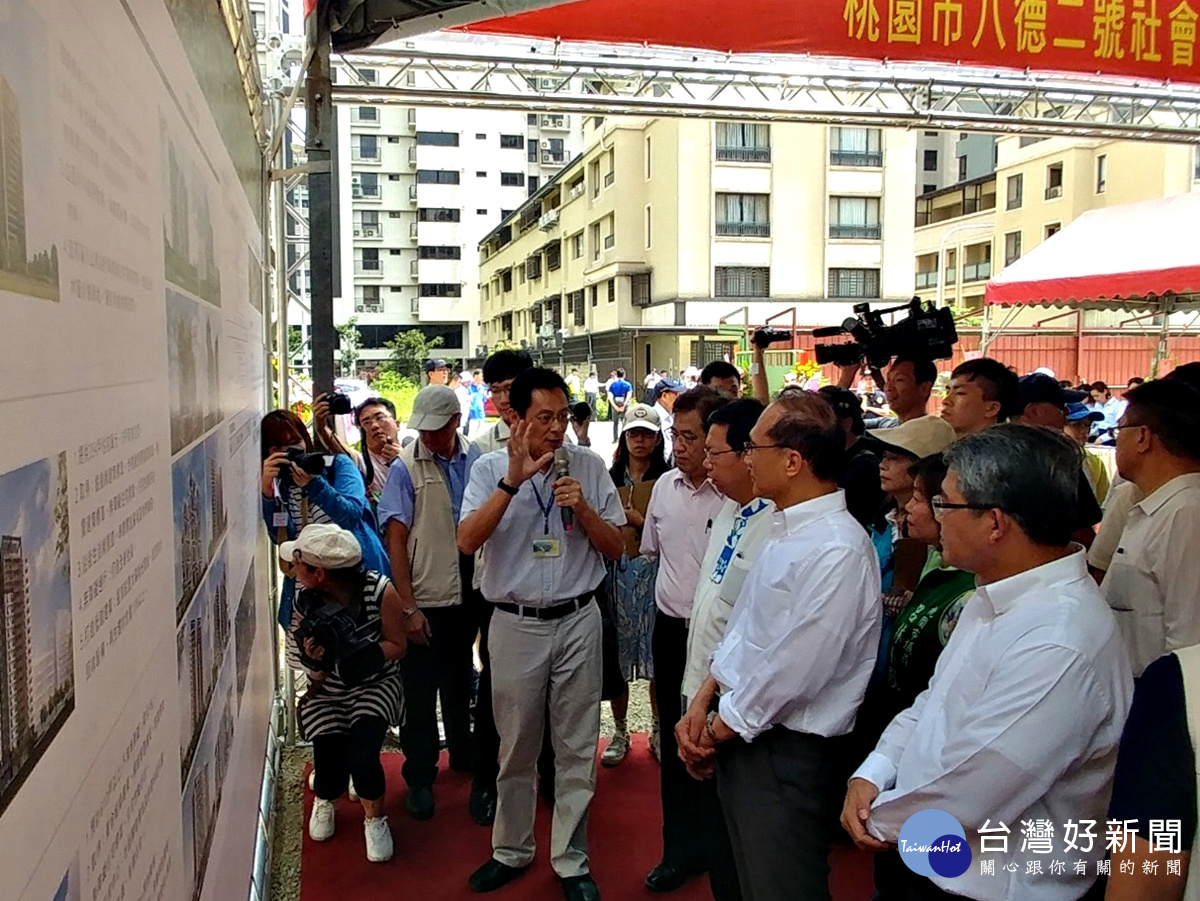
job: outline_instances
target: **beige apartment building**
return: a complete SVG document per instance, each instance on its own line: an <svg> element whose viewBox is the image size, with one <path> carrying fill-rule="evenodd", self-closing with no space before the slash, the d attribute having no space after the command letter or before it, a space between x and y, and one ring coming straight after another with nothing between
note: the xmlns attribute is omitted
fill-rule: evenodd
<svg viewBox="0 0 1200 901"><path fill-rule="evenodd" d="M915 243L916 292L926 300L941 298L964 312L982 308L986 281L1087 211L1200 190L1200 157L1193 146L1070 138L1037 138L1010 136L998 140L996 172L917 197ZM1021 319L1047 319L1045 311L1032 310ZM939 254L943 254L944 285L938 284ZM1108 314L1089 314L1093 320Z"/></svg>
<svg viewBox="0 0 1200 901"><path fill-rule="evenodd" d="M480 242L480 357L500 346L527 346L548 365L594 365L603 372L621 365L640 378L650 367L674 371L718 358L731 349L730 325L758 325L782 313L783 321L811 327L840 323L863 300L902 301L911 295L913 246L912 209L916 138L911 132L789 123L759 123L677 119L590 119L586 125L583 152Z"/></svg>

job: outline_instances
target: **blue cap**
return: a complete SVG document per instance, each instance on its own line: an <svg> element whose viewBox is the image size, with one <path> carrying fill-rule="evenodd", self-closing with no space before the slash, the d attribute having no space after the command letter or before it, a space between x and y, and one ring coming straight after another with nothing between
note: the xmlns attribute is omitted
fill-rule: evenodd
<svg viewBox="0 0 1200 901"><path fill-rule="evenodd" d="M1067 421L1079 421L1088 420L1094 422L1098 422L1104 420L1104 414L1098 411L1091 410L1087 405L1081 402L1073 402L1067 404L1065 408L1065 417Z"/></svg>

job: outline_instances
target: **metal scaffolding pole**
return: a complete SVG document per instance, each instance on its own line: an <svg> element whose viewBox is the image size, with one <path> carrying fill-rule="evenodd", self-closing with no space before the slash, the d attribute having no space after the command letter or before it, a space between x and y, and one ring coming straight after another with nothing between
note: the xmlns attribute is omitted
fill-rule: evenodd
<svg viewBox="0 0 1200 901"><path fill-rule="evenodd" d="M336 341L333 314L333 254L334 216L332 179L334 143L332 82L330 63L331 43L328 1L322 0L312 15L315 19L315 35L306 74L305 97L306 115L306 146L309 204L309 250L312 287L310 292L313 362L313 395L332 391L334 376L334 356Z"/></svg>

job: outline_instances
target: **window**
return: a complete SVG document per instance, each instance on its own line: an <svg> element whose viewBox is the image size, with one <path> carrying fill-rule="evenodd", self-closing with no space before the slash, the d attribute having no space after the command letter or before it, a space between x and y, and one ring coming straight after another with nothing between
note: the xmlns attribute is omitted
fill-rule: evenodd
<svg viewBox="0 0 1200 901"><path fill-rule="evenodd" d="M483 209L477 208L476 213L477 215L486 216L487 214L487 209Z"/></svg>
<svg viewBox="0 0 1200 901"><path fill-rule="evenodd" d="M378 229L379 225L379 210L363 210L359 212L360 227L366 229Z"/></svg>
<svg viewBox="0 0 1200 901"><path fill-rule="evenodd" d="M418 255L420 259L435 260L457 260L461 259L461 248L458 246L422 246L418 248Z"/></svg>
<svg viewBox="0 0 1200 901"><path fill-rule="evenodd" d="M417 182L420 184L437 184L458 185L460 182L460 175L458 171L452 170L417 170Z"/></svg>
<svg viewBox="0 0 1200 901"><path fill-rule="evenodd" d="M880 270L860 268L830 268L828 280L828 293L831 298L880 298Z"/></svg>
<svg viewBox="0 0 1200 901"><path fill-rule="evenodd" d="M359 68L358 73L362 80L368 84L378 84L378 70L371 68Z"/></svg>
<svg viewBox="0 0 1200 901"><path fill-rule="evenodd" d="M511 292L513 288L513 274L511 268L504 271L501 275L501 287L503 292Z"/></svg>
<svg viewBox="0 0 1200 901"><path fill-rule="evenodd" d="M647 249L651 248L652 242L652 219L651 208L648 204L645 208L645 223L644 232L645 246Z"/></svg>
<svg viewBox="0 0 1200 901"><path fill-rule="evenodd" d="M360 313L369 312L374 313L383 312L383 306L380 297L380 285L364 285L357 289L361 293L360 297L356 299L355 312Z"/></svg>
<svg viewBox="0 0 1200 901"><path fill-rule="evenodd" d="M364 248L359 251L360 257L355 271L360 274L365 274L369 273L378 274L380 270L379 248Z"/></svg>
<svg viewBox="0 0 1200 901"><path fill-rule="evenodd" d="M545 250L546 254L546 264L547 270L551 271L558 270L561 266L561 244L556 242L547 246Z"/></svg>
<svg viewBox="0 0 1200 901"><path fill-rule="evenodd" d="M880 214L880 199L872 197L831 197L829 203L829 238L834 239L864 239L877 240L881 237Z"/></svg>
<svg viewBox="0 0 1200 901"><path fill-rule="evenodd" d="M352 155L352 159L362 161L378 161L380 157L378 140L378 136L374 134L363 134L359 135L355 135L356 145L353 149Z"/></svg>
<svg viewBox="0 0 1200 901"><path fill-rule="evenodd" d="M475 136L476 140L486 140L487 136L486 133L476 133Z"/></svg>
<svg viewBox="0 0 1200 901"><path fill-rule="evenodd" d="M534 175L530 175L528 178L528 192L530 196L536 193L540 185L540 176Z"/></svg>
<svg viewBox="0 0 1200 901"><path fill-rule="evenodd" d="M419 297L431 297L454 298L461 297L461 285L456 283L430 283L419 285Z"/></svg>
<svg viewBox="0 0 1200 901"><path fill-rule="evenodd" d="M475 174L477 178L487 178L487 172L482 170L477 170Z"/></svg>
<svg viewBox="0 0 1200 901"><path fill-rule="evenodd" d="M389 144L399 144L399 135L390 135L386 137Z"/></svg>
<svg viewBox="0 0 1200 901"><path fill-rule="evenodd" d="M562 138L551 138L544 141L544 148L541 153L541 162L544 164L561 164L566 162L565 144Z"/></svg>
<svg viewBox="0 0 1200 901"><path fill-rule="evenodd" d="M520 172L500 172L501 186L525 186L525 174Z"/></svg>
<svg viewBox="0 0 1200 901"><path fill-rule="evenodd" d="M883 165L882 148L882 130L875 128L832 127L830 134L830 166L849 166L878 168Z"/></svg>
<svg viewBox="0 0 1200 901"><path fill-rule="evenodd" d="M770 296L769 267L714 267L714 296L719 297L743 297L766 298Z"/></svg>
<svg viewBox="0 0 1200 901"><path fill-rule="evenodd" d="M525 138L521 135L509 135L501 134L499 137L501 149L525 149Z"/></svg>
<svg viewBox="0 0 1200 901"><path fill-rule="evenodd" d="M590 237L592 249L592 260L596 261L600 259L601 251L601 235L599 223L595 223L590 226Z"/></svg>
<svg viewBox="0 0 1200 901"><path fill-rule="evenodd" d="M357 120L361 122L379 122L379 112L378 108L367 106L367 107L357 107Z"/></svg>
<svg viewBox="0 0 1200 901"><path fill-rule="evenodd" d="M747 162L769 162L771 158L770 148L769 125L765 123L739 122L717 122L716 127L716 160Z"/></svg>
<svg viewBox="0 0 1200 901"><path fill-rule="evenodd" d="M572 258L579 259L583 257L584 251L584 233L581 231L570 238Z"/></svg>
<svg viewBox="0 0 1200 901"><path fill-rule="evenodd" d="M634 306L648 306L651 302L651 293L650 272L637 275L633 275L630 280L631 294L631 301Z"/></svg>
<svg viewBox="0 0 1200 901"><path fill-rule="evenodd" d="M1021 136L1019 139L1019 147L1023 148L1048 139L1044 136Z"/></svg>
<svg viewBox="0 0 1200 901"><path fill-rule="evenodd" d="M1021 208L1023 201L1023 174L1017 174L1008 177L1006 181L1006 210L1013 210Z"/></svg>
<svg viewBox="0 0 1200 901"><path fill-rule="evenodd" d="M1196 147L1194 152L1193 167L1193 180L1200 180L1200 147Z"/></svg>
<svg viewBox="0 0 1200 901"><path fill-rule="evenodd" d="M1046 178L1045 199L1048 200L1059 198L1063 196L1063 164L1060 162L1048 166L1046 170Z"/></svg>
<svg viewBox="0 0 1200 901"><path fill-rule="evenodd" d="M737 236L770 237L769 213L769 194L747 194L717 193L716 198L716 235L721 236Z"/></svg>
<svg viewBox="0 0 1200 901"><path fill-rule="evenodd" d="M606 156L607 161L606 172L604 179L604 184L605 188L613 185L615 178L615 150L610 149Z"/></svg>
<svg viewBox="0 0 1200 901"><path fill-rule="evenodd" d="M589 165L589 174L591 186L591 197L594 199L599 196L601 189L600 160L594 160Z"/></svg>
<svg viewBox="0 0 1200 901"><path fill-rule="evenodd" d="M416 144L424 146L459 146L459 133L444 132L416 131Z"/></svg>
<svg viewBox="0 0 1200 901"><path fill-rule="evenodd" d="M418 208L418 221L425 222L460 222L460 210L455 208Z"/></svg>
<svg viewBox="0 0 1200 901"><path fill-rule="evenodd" d="M527 115L527 125L534 126L538 125L538 115L535 113L531 113Z"/></svg>
<svg viewBox="0 0 1200 901"><path fill-rule="evenodd" d="M356 198L380 198L379 174L374 172L365 172L355 176L358 180L358 184L352 184L352 196Z"/></svg>
<svg viewBox="0 0 1200 901"><path fill-rule="evenodd" d="M516 267L518 275L518 283L523 285L526 281L526 266L523 262Z"/></svg>
<svg viewBox="0 0 1200 901"><path fill-rule="evenodd" d="M960 156L957 158L958 170L958 180L963 181L967 180L968 164L968 160L966 156Z"/></svg>
<svg viewBox="0 0 1200 901"><path fill-rule="evenodd" d="M1107 175L1107 156L1103 154L1097 157L1096 164L1096 193L1104 193L1106 189Z"/></svg>
<svg viewBox="0 0 1200 901"><path fill-rule="evenodd" d="M610 279L607 283L607 302L611 304L615 303L616 298L615 279Z"/></svg>
<svg viewBox="0 0 1200 901"><path fill-rule="evenodd" d="M400 181L400 175L397 173L388 174L388 180L391 181L396 182Z"/></svg>
<svg viewBox="0 0 1200 901"><path fill-rule="evenodd" d="M1044 231L1044 240L1051 238L1061 230L1061 223L1052 223L1045 226Z"/></svg>
<svg viewBox="0 0 1200 901"><path fill-rule="evenodd" d="M992 242L987 242L968 246L964 250L964 258L962 270L962 281L966 282L984 280L991 277Z"/></svg>
<svg viewBox="0 0 1200 901"><path fill-rule="evenodd" d="M532 163L537 162L538 158L539 141L535 139L531 139L528 143L527 148L527 160Z"/></svg>
<svg viewBox="0 0 1200 901"><path fill-rule="evenodd" d="M937 190L938 185L929 183L925 183L922 187L922 193L925 194L931 193Z"/></svg>
<svg viewBox="0 0 1200 901"><path fill-rule="evenodd" d="M1022 233L1019 231L1009 233L1005 234L1005 264L1006 266L1011 264L1021 257L1022 249Z"/></svg>
<svg viewBox="0 0 1200 901"><path fill-rule="evenodd" d="M645 140L644 163L645 161L645 178L649 180L652 176L652 168L651 139L648 135Z"/></svg>
<svg viewBox="0 0 1200 901"><path fill-rule="evenodd" d="M541 278L542 270L542 258L540 254L536 254L527 258L526 265L526 277L530 280L536 280Z"/></svg>
<svg viewBox="0 0 1200 901"><path fill-rule="evenodd" d="M402 218L400 211L388 211L388 217L392 219L398 219Z"/></svg>
<svg viewBox="0 0 1200 901"><path fill-rule="evenodd" d="M589 289L590 299L590 304L594 309L598 304L598 285L591 285Z"/></svg>
<svg viewBox="0 0 1200 901"><path fill-rule="evenodd" d="M578 290L568 295L568 308L573 314L573 324L577 326L584 326L586 308L584 302L584 294L583 290Z"/></svg>
<svg viewBox="0 0 1200 901"><path fill-rule="evenodd" d="M938 170L938 150L925 150L923 153L923 171L934 172Z"/></svg>

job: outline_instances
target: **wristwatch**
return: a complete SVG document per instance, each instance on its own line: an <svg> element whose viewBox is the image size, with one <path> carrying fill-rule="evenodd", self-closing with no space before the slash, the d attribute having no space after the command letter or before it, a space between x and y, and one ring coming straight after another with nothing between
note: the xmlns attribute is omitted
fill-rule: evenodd
<svg viewBox="0 0 1200 901"><path fill-rule="evenodd" d="M718 711L711 711L707 714L705 726L705 732L710 740L714 744L718 744L719 740L716 735L713 726L714 721L718 715Z"/></svg>
<svg viewBox="0 0 1200 901"><path fill-rule="evenodd" d="M500 490L513 497L517 496L519 489L509 484L501 477L498 481L497 486Z"/></svg>

